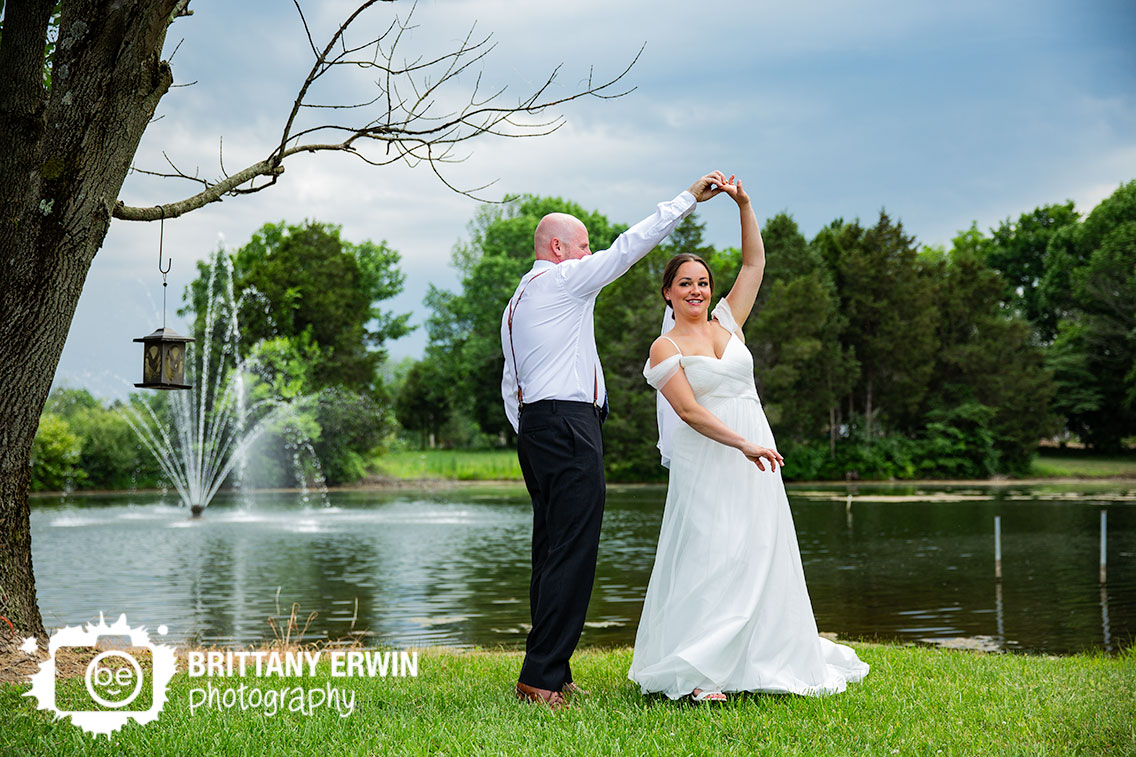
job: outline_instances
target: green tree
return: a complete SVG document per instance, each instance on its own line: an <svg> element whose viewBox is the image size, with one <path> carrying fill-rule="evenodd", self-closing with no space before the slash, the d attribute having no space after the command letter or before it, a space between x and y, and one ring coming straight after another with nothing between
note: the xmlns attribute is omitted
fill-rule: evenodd
<svg viewBox="0 0 1136 757"><path fill-rule="evenodd" d="M320 350L309 379L316 388L339 386L363 393L376 389L377 370L385 358L385 343L409 333L409 314L395 315L382 309L380 304L402 292L404 277L399 268L400 255L383 243L363 242L355 245L342 239L339 226L310 221L300 224L265 224L232 257L233 287L239 293L240 341L242 358L260 341L280 337L299 339L304 335ZM195 309L200 317L205 311L199 306Z"/></svg>
<svg viewBox="0 0 1136 757"><path fill-rule="evenodd" d="M1070 311L1050 352L1050 363L1055 371L1058 387L1056 404L1065 416L1069 428L1097 450L1119 451L1125 438L1132 436L1136 427L1136 180L1123 185L1095 208L1074 232L1069 258L1084 261L1068 272Z"/></svg>
<svg viewBox="0 0 1136 757"><path fill-rule="evenodd" d="M761 359L755 367L759 391L772 427L779 441L789 445L827 436L831 447L839 434L841 401L851 389L857 377L858 367L850 348L840 344L845 319L837 312L835 294L823 271L818 269L797 278L775 282L764 306L747 327L747 342Z"/></svg>
<svg viewBox="0 0 1136 757"><path fill-rule="evenodd" d="M832 278L817 247L809 244L790 215L781 212L766 222L762 231L767 257L765 273L753 314L744 327L748 345L755 358L756 382L772 427L780 443L787 447L827 435L832 449L840 426L840 403L857 379L858 367L850 348L841 344L846 321L840 314Z"/></svg>
<svg viewBox="0 0 1136 757"><path fill-rule="evenodd" d="M81 441L77 435L72 433L66 421L56 414L48 412L42 415L34 442L30 461L31 471L31 486L33 491L58 491L73 488L84 479L83 472L79 465L81 450Z"/></svg>
<svg viewBox="0 0 1136 757"><path fill-rule="evenodd" d="M404 277L398 267L400 256L385 245L365 241L356 245L342 239L338 226L309 221L299 225L265 223L234 255L217 254L211 264L200 262L198 276L187 289L183 314L194 314L197 375L208 351L218 360L209 370L231 371L239 361L258 378L251 387L252 399L271 397L290 401L306 395L310 399L297 405L291 419L280 422L260 448L258 463L269 472L264 483L280 485L287 480L296 464L287 450L306 437L320 461L324 479L335 485L363 477L366 459L392 429L391 401L378 371L385 358L385 343L407 333L409 314L395 315L382 309L380 304L401 292ZM238 318L209 318L211 311L236 309ZM236 340L236 354L229 354Z"/></svg>
<svg viewBox="0 0 1136 757"><path fill-rule="evenodd" d="M989 266L1000 273L1004 283L1003 300L1033 325L1039 342L1047 344L1052 341L1056 334L1059 312L1040 286L1048 270L1057 268L1058 260L1050 260L1051 254L1050 243L1061 229L1075 225L1079 219L1073 203L1069 201L1064 204L1041 206L1030 212L1022 214L1016 222L1006 219L993 231L990 238L983 237L980 245ZM1052 254L1056 254L1059 245L1054 245Z"/></svg>
<svg viewBox="0 0 1136 757"><path fill-rule="evenodd" d="M75 464L81 474L73 483L78 488L111 489L128 489L134 486L155 486L161 478L161 471L142 447L136 435L120 412L120 403L116 402L105 406L86 389L59 387L52 391L45 406L45 414L53 414L66 422L69 431L79 440L79 454Z"/></svg>
<svg viewBox="0 0 1136 757"><path fill-rule="evenodd" d="M386 437L393 431L393 416L386 401L381 402L373 396L336 387L325 387L317 394L314 419L321 431L313 442L313 448L322 469L322 474L328 484L336 485L360 480L366 475L369 462Z"/></svg>
<svg viewBox="0 0 1136 757"><path fill-rule="evenodd" d="M882 211L875 226L866 229L855 223L835 222L820 232L814 242L832 272L840 303L839 310L848 322L842 343L860 364L859 378L849 401L849 418L854 410L862 412L866 422L865 437L870 442L877 413L898 430L911 431L919 427L921 407L933 369L937 349L936 330L939 316L934 304L934 279L919 258L914 238L905 233L902 225Z"/></svg>
<svg viewBox="0 0 1136 757"><path fill-rule="evenodd" d="M159 475L156 465L151 463L142 452L139 441L130 426L114 407L106 408L100 407L82 411L69 423L83 441L79 464L86 476L85 487L104 489L127 489L136 484L152 485Z"/></svg>
<svg viewBox="0 0 1136 757"><path fill-rule="evenodd" d="M824 269L824 261L815 247L809 244L791 215L782 211L766 221L761 230L767 252L765 272L754 310L759 310L769 296L777 282L788 283L793 280ZM740 266L740 252L734 271Z"/></svg>
<svg viewBox="0 0 1136 757"><path fill-rule="evenodd" d="M442 437L443 430L450 419L452 411L452 394L439 361L427 360L416 361L406 375L396 396L395 405L396 416L401 426L408 431L420 434L420 448L434 447Z"/></svg>
<svg viewBox="0 0 1136 757"><path fill-rule="evenodd" d="M1030 323L1022 316L1001 306L1006 287L1003 277L988 265L987 240L975 227L956 236L949 254L930 249L922 255L927 265L933 268L936 282L935 304L939 312L937 353L925 403L929 432L940 431L957 421L958 439L974 441L973 450L989 446L993 456L986 464L968 463L965 467L968 475L985 475L991 471L1021 472L1027 469L1038 441L1051 427L1049 403L1055 393L1051 377L1045 369L1043 353L1032 338ZM951 467L939 465L938 473L951 474Z"/></svg>

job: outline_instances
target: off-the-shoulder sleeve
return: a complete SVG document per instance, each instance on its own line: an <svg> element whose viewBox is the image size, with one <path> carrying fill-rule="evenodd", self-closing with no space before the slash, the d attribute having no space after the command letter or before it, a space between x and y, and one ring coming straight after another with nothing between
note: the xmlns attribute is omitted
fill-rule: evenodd
<svg viewBox="0 0 1136 757"><path fill-rule="evenodd" d="M643 374L649 385L659 391L674 375L679 370L680 366L681 354L675 354L663 360L656 366L652 367L649 357L643 369Z"/></svg>
<svg viewBox="0 0 1136 757"><path fill-rule="evenodd" d="M732 311L725 297L723 297L714 309L711 314L722 326L732 333L738 331L740 328L733 316Z"/></svg>

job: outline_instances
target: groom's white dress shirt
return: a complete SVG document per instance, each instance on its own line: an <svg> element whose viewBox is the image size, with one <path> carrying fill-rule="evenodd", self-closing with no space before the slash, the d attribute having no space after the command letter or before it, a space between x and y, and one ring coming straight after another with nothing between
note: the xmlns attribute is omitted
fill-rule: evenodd
<svg viewBox="0 0 1136 757"><path fill-rule="evenodd" d="M690 191L684 191L672 201L660 203L654 214L622 233L610 248L580 259L563 261L558 264L544 260L536 260L531 270L525 274L502 315L501 338L505 361L501 387L506 413L514 431L519 426L518 373L525 403L554 399L603 403L606 397L606 386L595 342L593 319L595 300L600 290L623 274L667 236L680 221L692 212L697 203ZM510 309L513 313L511 340L509 321Z"/></svg>

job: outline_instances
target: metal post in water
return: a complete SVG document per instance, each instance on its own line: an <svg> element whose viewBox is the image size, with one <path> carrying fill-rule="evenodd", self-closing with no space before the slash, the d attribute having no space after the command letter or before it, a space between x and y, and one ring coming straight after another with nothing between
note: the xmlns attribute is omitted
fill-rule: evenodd
<svg viewBox="0 0 1136 757"><path fill-rule="evenodd" d="M1005 648L1005 639L1003 586L1001 581L997 580L995 585L996 603L996 619L997 637L1002 648Z"/></svg>
<svg viewBox="0 0 1136 757"><path fill-rule="evenodd" d="M1100 601L1102 617L1102 632L1105 650L1109 652L1113 651L1111 641L1110 624L1108 610L1108 604L1107 585L1102 582L1100 588Z"/></svg>
<svg viewBox="0 0 1136 757"><path fill-rule="evenodd" d="M1107 530L1107 510L1103 508L1100 512L1100 561L1099 582L1105 585L1107 577L1107 542L1106 538Z"/></svg>
<svg viewBox="0 0 1136 757"><path fill-rule="evenodd" d="M995 578L1000 581L1002 578L1002 564L1001 541L1001 529L1000 516L995 516L994 521L995 547Z"/></svg>

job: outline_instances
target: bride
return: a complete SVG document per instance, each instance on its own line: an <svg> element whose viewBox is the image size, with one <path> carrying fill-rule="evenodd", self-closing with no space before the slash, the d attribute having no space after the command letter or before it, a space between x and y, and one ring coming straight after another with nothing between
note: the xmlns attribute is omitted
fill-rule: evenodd
<svg viewBox="0 0 1136 757"><path fill-rule="evenodd" d="M755 388L752 356L745 346L741 327L753 306L763 275L765 252L755 215L740 181L721 186L737 203L741 216L742 265L734 286L707 317L714 280L704 260L692 254L675 255L664 271L662 294L667 305L664 335L654 342L643 375L660 393L660 450L670 471L669 486L654 567L649 582L629 674L645 693L660 692L675 700L689 694L697 701L723 701L727 691L753 691L815 695L839 692L865 676L869 669L850 648L819 637L808 594L794 527L779 468L783 464Z"/></svg>

